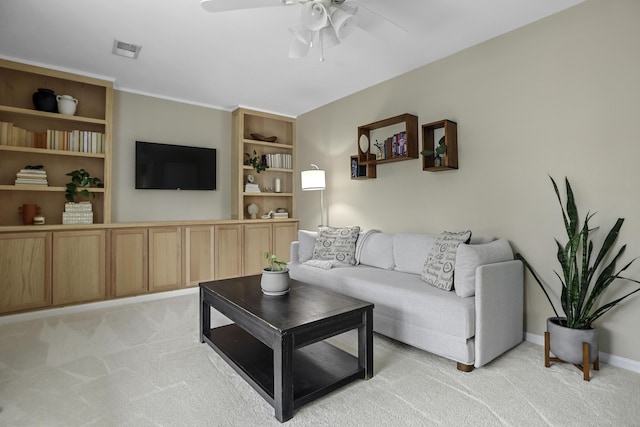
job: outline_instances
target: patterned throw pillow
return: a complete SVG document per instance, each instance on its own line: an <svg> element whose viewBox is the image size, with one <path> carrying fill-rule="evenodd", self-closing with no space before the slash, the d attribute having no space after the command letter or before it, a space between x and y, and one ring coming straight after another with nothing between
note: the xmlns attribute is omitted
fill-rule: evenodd
<svg viewBox="0 0 640 427"><path fill-rule="evenodd" d="M449 232L445 231L439 236L435 240L427 257L421 277L425 282L440 289L450 291L453 286L453 280L456 254L458 246L462 243L468 243L471 237L471 231L455 232Z"/></svg>
<svg viewBox="0 0 640 427"><path fill-rule="evenodd" d="M316 260L331 261L333 265L341 266L351 266L356 264L355 255L356 243L360 230L359 226L340 228L324 226L319 228L314 247L312 259Z"/></svg>

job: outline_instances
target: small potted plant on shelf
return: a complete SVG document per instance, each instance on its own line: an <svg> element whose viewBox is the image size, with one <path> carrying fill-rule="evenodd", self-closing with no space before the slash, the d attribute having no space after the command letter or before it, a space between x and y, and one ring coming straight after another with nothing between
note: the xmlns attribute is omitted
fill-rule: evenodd
<svg viewBox="0 0 640 427"><path fill-rule="evenodd" d="M578 213L569 180L565 178L567 198L565 211L556 182L551 178L556 195L560 204L568 240L564 245L556 240L557 258L561 268L561 273L555 273L561 284L560 303L564 316L560 316L541 280L521 254L516 255L530 272L544 293L556 316L547 319L547 331L545 335L545 366L550 367L550 360L571 362L584 372L584 380L589 380L588 363L594 363L594 369L598 369L598 330L593 323L623 300L640 290L639 288L609 302L602 304L598 303L599 298L614 282L619 283L619 279L639 283L639 281L620 275L633 264L635 258L618 269L616 265L626 249L626 245L622 246L612 258L610 254L625 219L619 218L606 236L599 249L594 252L595 246L589 235L595 228L590 228L589 221L595 214L587 213L580 227ZM550 359L549 352L553 353L558 359ZM583 343L588 343L588 354L586 349ZM594 260L592 254L597 254Z"/></svg>
<svg viewBox="0 0 640 427"><path fill-rule="evenodd" d="M263 268L261 283L262 292L267 295L274 296L284 295L289 292L290 286L289 270L286 266L287 264L285 261L279 260L275 254L270 254L268 251L264 252L264 257L268 263L268 267Z"/></svg>
<svg viewBox="0 0 640 427"><path fill-rule="evenodd" d="M434 155L435 159L434 160L434 166L437 167L444 166L444 161L443 156L447 153L447 149L445 141L445 135L439 140L437 148L436 146L434 150L423 150L420 154L424 156L429 156Z"/></svg>
<svg viewBox="0 0 640 427"><path fill-rule="evenodd" d="M90 187L105 188L100 178L93 177L84 169L79 169L66 174L66 176L71 176L71 182L66 184L66 188L65 197L68 202L75 203L77 198L81 195L88 198L91 195L95 197L95 194L91 193L86 189Z"/></svg>
<svg viewBox="0 0 640 427"><path fill-rule="evenodd" d="M256 150L253 150L253 156L249 153L245 153L245 157L247 157L248 158L244 161L244 165L249 165L253 167L256 171L258 173L265 170L269 168L269 166L261 162L261 159L257 154Z"/></svg>

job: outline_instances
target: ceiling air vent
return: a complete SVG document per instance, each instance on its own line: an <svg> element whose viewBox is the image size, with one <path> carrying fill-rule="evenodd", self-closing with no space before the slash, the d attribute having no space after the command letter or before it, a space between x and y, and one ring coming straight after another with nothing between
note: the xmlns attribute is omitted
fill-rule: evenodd
<svg viewBox="0 0 640 427"><path fill-rule="evenodd" d="M114 40L114 43L112 52L113 54L129 58L136 59L138 56L141 49L141 46L123 42L122 41Z"/></svg>

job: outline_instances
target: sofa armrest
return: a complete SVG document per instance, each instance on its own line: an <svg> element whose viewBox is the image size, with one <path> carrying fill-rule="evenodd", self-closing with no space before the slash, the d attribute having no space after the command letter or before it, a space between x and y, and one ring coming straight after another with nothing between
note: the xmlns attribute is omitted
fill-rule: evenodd
<svg viewBox="0 0 640 427"><path fill-rule="evenodd" d="M523 341L524 335L524 275L522 261L514 260L480 266L476 269L475 322L475 367L482 366Z"/></svg>
<svg viewBox="0 0 640 427"><path fill-rule="evenodd" d="M292 241L290 247L290 263L299 263L299 241Z"/></svg>

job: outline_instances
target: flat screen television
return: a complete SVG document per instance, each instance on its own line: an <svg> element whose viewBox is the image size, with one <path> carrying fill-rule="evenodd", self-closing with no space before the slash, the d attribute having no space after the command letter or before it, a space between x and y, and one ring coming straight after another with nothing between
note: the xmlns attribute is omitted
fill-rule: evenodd
<svg viewBox="0 0 640 427"><path fill-rule="evenodd" d="M135 182L135 189L162 189L185 190L216 190L216 149L136 141Z"/></svg>

